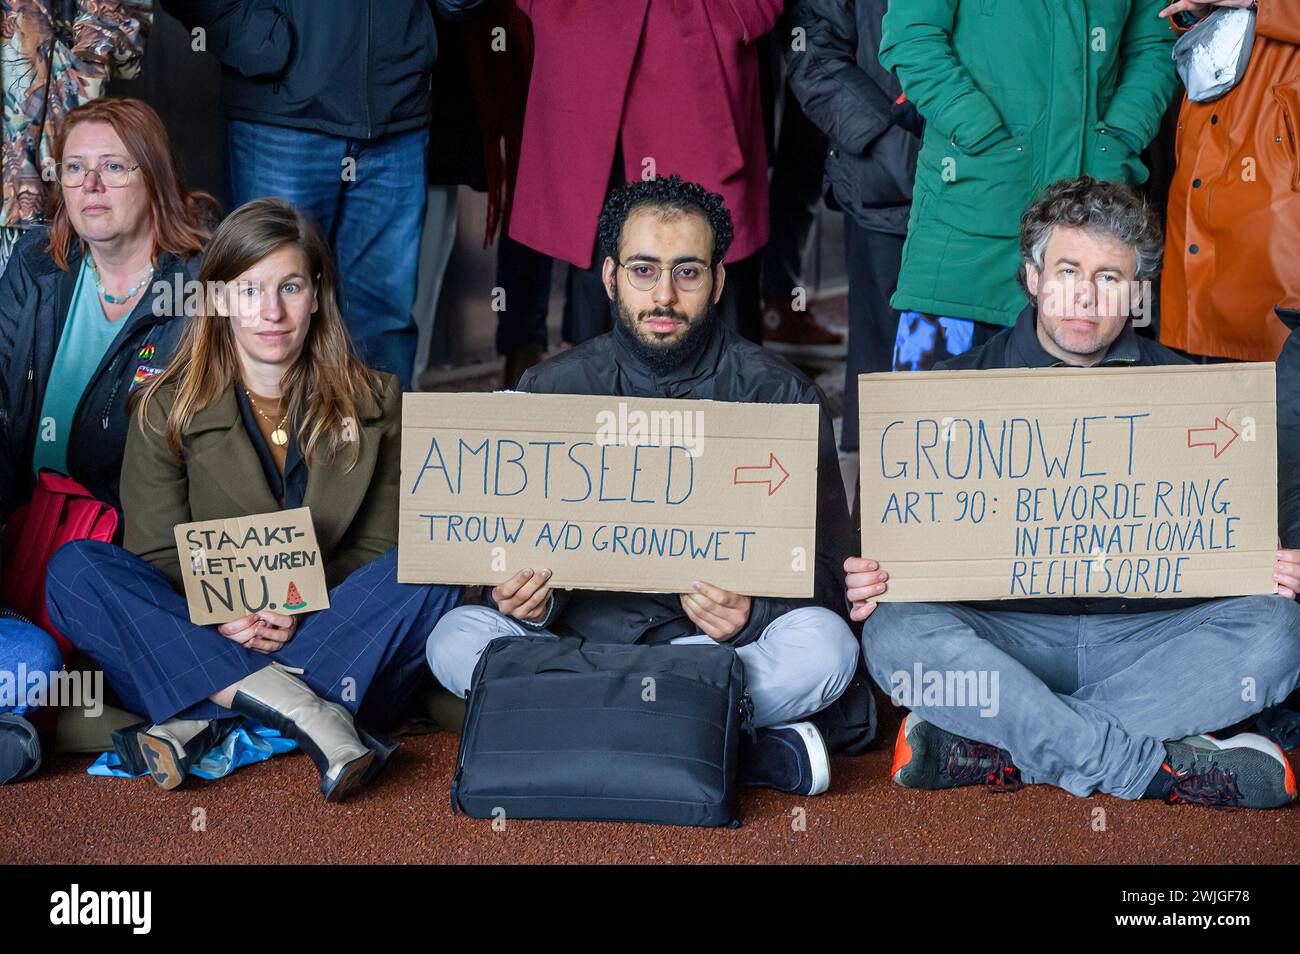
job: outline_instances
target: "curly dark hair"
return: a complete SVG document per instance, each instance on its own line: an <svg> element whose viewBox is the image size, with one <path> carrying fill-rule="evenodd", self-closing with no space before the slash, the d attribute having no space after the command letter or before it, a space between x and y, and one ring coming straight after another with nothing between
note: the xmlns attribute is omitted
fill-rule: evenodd
<svg viewBox="0 0 1300 954"><path fill-rule="evenodd" d="M1153 279L1160 271L1164 248L1161 221L1155 210L1131 187L1113 182L1102 181L1086 176L1060 180L1048 186L1022 216L1020 239L1021 265L1017 274L1021 285L1028 295L1025 265L1032 264L1041 271L1044 265L1043 256L1053 230L1057 226L1080 228L1089 232L1109 235L1135 251L1137 280Z"/></svg>
<svg viewBox="0 0 1300 954"><path fill-rule="evenodd" d="M713 239L711 266L716 266L724 257L733 239L733 225L731 216L721 195L708 191L702 186L674 174L663 178L637 181L616 189L608 196L599 218L598 229L598 246L603 254L618 260L622 231L631 212L642 207L679 213L696 213L704 216L709 223Z"/></svg>

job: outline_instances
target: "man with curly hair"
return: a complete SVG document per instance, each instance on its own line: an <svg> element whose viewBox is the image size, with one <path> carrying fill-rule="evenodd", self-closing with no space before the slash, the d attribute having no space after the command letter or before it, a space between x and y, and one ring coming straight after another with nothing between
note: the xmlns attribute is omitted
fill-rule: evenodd
<svg viewBox="0 0 1300 954"><path fill-rule="evenodd" d="M1278 549L1275 566L1276 594L1213 599L1116 597L1012 599L993 602L877 602L904 567L884 567L866 556L845 562L845 583L853 620L864 620L862 643L867 667L880 686L913 708L900 727L891 774L904 787L932 789L983 783L1005 792L1026 783L1051 784L1083 797L1097 791L1123 798L1247 808L1276 808L1295 799L1297 781L1279 746L1254 732L1219 738L1207 733L1237 724L1286 699L1300 681L1300 550ZM1044 191L1021 218L1019 280L1030 300L1013 326L978 348L940 363L939 369L1143 367L1189 363L1184 357L1135 332L1131 320L1160 266L1163 244L1157 215L1128 187L1083 176L1056 182ZM993 698L962 692L964 704L942 692L918 694L910 680L916 674L985 673Z"/></svg>
<svg viewBox="0 0 1300 954"><path fill-rule="evenodd" d="M727 277L723 260L734 232L723 197L675 176L638 182L610 194L599 220L599 240L604 253L602 275L613 319L613 330L550 359L524 373L519 390L536 393L703 399L740 402L817 404L820 414L818 437L818 502L814 594L809 600L756 597L726 591L701 579L685 594L626 593L553 589L546 567L526 568L491 590L492 607L464 606L446 615L429 637L427 655L433 673L451 692L464 697L480 653L497 636L539 633L621 643L731 645L742 659L758 732L753 740L742 736L740 783L817 795L830 785L827 746L813 717L834 704L855 679L858 649L843 615L845 608L837 573L850 548L848 516L830 419L821 390L782 358L746 340L719 320L715 308Z"/></svg>

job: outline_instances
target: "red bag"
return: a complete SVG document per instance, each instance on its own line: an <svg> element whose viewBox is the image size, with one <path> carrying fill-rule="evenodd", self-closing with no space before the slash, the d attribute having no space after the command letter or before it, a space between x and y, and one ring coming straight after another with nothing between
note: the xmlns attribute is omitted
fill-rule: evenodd
<svg viewBox="0 0 1300 954"><path fill-rule="evenodd" d="M115 508L101 502L75 480L44 468L40 473L31 501L14 512L5 527L3 576L0 580L0 601L32 620L56 639L66 664L73 647L69 640L52 625L46 606L46 579L48 562L56 550L65 543L75 540L115 541L120 519Z"/></svg>

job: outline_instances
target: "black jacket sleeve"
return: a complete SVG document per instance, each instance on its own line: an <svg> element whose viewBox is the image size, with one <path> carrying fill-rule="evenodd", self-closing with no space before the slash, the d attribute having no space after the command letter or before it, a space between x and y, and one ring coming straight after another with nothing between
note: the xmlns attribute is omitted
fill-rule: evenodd
<svg viewBox="0 0 1300 954"><path fill-rule="evenodd" d="M857 61L858 35L854 0L799 0L787 10L792 27L804 29L805 50L792 50L787 54L788 78L791 88L807 116L839 148L853 154L862 154L874 140L891 127L893 102Z"/></svg>
<svg viewBox="0 0 1300 954"><path fill-rule="evenodd" d="M287 16L277 8L273 0L161 0L164 9L183 23L191 31L203 29L204 48L226 66L251 79L274 80L284 75L293 50L293 28Z"/></svg>

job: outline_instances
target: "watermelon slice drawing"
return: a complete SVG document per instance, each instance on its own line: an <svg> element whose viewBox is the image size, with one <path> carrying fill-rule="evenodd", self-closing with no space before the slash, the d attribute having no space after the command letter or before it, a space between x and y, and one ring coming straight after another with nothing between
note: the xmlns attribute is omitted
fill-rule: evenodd
<svg viewBox="0 0 1300 954"><path fill-rule="evenodd" d="M297 610L305 608L307 604L302 598L294 582L290 581L285 599L282 605L283 609Z"/></svg>

